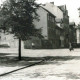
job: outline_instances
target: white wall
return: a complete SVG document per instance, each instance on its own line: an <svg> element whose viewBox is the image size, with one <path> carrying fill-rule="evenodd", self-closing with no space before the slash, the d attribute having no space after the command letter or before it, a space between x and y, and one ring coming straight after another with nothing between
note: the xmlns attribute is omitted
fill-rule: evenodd
<svg viewBox="0 0 80 80"><path fill-rule="evenodd" d="M40 28L42 28L42 34L47 40L48 35L47 32L48 34L47 29L47 11L46 11L42 8L40 7L37 11L37 12L39 16L39 20L40 18L39 22L35 20L34 21L35 27L39 29Z"/></svg>
<svg viewBox="0 0 80 80"><path fill-rule="evenodd" d="M14 36L13 34L9 34L3 33L1 32L0 34L1 38L0 39L0 43L1 45L6 44L12 48L18 48L18 44L19 46L18 42L19 43L18 40L19 39L14 39L13 35ZM22 42L22 47L24 47L23 40Z"/></svg>

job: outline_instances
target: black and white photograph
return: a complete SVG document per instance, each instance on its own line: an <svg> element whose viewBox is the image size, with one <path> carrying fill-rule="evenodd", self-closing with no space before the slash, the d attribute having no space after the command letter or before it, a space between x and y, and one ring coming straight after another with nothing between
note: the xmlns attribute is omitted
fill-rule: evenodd
<svg viewBox="0 0 80 80"><path fill-rule="evenodd" d="M78 0L0 0L0 80L80 80L80 1Z"/></svg>

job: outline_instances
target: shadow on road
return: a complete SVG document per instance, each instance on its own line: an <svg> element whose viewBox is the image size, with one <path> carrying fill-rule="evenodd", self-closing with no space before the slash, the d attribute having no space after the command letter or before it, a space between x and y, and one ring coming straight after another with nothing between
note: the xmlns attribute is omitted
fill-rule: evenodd
<svg viewBox="0 0 80 80"><path fill-rule="evenodd" d="M54 65L55 62L54 61L58 62L59 61L65 61L75 59L75 60L79 60L80 58L80 56L58 56L52 57L54 56L40 57L22 57L22 60L20 61L19 62L18 57L14 56L8 56L7 57L8 53L4 54L6 53L0 53L0 66L8 66L6 67L10 66L14 67L15 66L23 66L28 65L37 61L45 60L44 61L44 62L38 65L41 65L48 64L52 62Z"/></svg>

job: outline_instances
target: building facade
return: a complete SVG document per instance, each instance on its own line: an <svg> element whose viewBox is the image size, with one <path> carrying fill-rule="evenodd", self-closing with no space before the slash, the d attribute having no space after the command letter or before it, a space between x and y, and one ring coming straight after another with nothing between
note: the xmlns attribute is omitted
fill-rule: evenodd
<svg viewBox="0 0 80 80"><path fill-rule="evenodd" d="M75 22L70 22L69 25L69 42L72 43L76 43L77 40L76 35L76 27Z"/></svg>
<svg viewBox="0 0 80 80"><path fill-rule="evenodd" d="M68 11L66 7L66 5L56 6L55 7L54 2L49 3L45 4L41 7L43 7L52 13L56 16L56 20L62 20L58 22L56 22L56 23L59 28L60 28L59 32L61 32L59 36L61 38L57 39L60 40L61 48L63 46L64 47L68 47L69 43L69 37L68 39L69 33L69 20ZM62 32L63 32L63 33L62 34ZM57 41L57 43L58 43L58 42Z"/></svg>
<svg viewBox="0 0 80 80"><path fill-rule="evenodd" d="M46 49L50 48L54 48L55 47L54 43L55 31L55 18L54 14L53 14L44 8L42 7L40 7L37 12L40 17L38 18L40 18L39 22L35 21L34 22L34 23L36 27L36 28L40 29L38 28L42 28L41 32L43 37L44 37L42 40L42 48L48 48ZM54 34L54 35L53 36L53 34Z"/></svg>
<svg viewBox="0 0 80 80"><path fill-rule="evenodd" d="M39 20L38 21L36 20L33 21L34 25L35 25L36 29L40 29L40 31L39 31L42 36L41 37L35 36L30 36L30 38L23 42L22 43L22 47L31 49L32 48L32 44L34 44L35 48L44 48L48 49L51 48L49 49L54 48L60 48L67 47L69 42L68 35L69 37L69 19L68 12L66 8L66 6L56 6L55 7L54 2L50 2L52 3L49 3L42 5L37 9L37 13L39 17ZM13 35L6 35L7 37L4 42L7 42L8 40L8 44L11 48L12 46L14 47L18 47L18 40L16 39L12 39L14 38ZM2 38L1 36L1 41L3 42ZM8 37L10 37L9 41L8 39L7 41ZM11 41L12 43L9 42Z"/></svg>
<svg viewBox="0 0 80 80"><path fill-rule="evenodd" d="M80 26L79 24L76 28L76 31L77 43L80 43Z"/></svg>
<svg viewBox="0 0 80 80"><path fill-rule="evenodd" d="M68 11L66 7L66 5L60 5L62 6L58 6L61 11L62 9L63 15L63 22L64 34L64 42L65 42L64 46L67 47L69 46L69 36L68 38L69 34L69 20Z"/></svg>
<svg viewBox="0 0 80 80"><path fill-rule="evenodd" d="M63 14L63 12L57 7L55 5L55 11L58 11L57 13L55 12L55 15L56 13L59 17L58 20L56 17L53 12L52 12L46 8L44 6L43 8L43 4L37 11L38 16L39 14L39 19L41 20L38 21L34 20L35 27L38 29L42 28L41 29L41 33L43 37L40 41L41 45L40 49L41 48L45 48L47 49L51 48L49 49L54 48L60 48L64 47L64 36L62 32L64 31L63 28L63 23L62 25L63 20L62 22ZM49 7L50 6L54 4L50 3L51 5L48 6L50 9L54 9ZM61 15L58 15L59 13L60 12ZM34 40L36 40L35 38ZM28 41L27 43L29 43ZM39 41L38 42L39 44ZM27 45L28 47L28 44Z"/></svg>
<svg viewBox="0 0 80 80"><path fill-rule="evenodd" d="M57 38L59 38L59 48L63 48L64 46L64 33L63 24L63 20L61 19L56 19L56 23L57 27L55 28L58 28L58 32L56 29L56 34ZM57 36L57 35L58 35L59 36Z"/></svg>
<svg viewBox="0 0 80 80"><path fill-rule="evenodd" d="M53 48L55 45L54 44L55 30L55 16L47 10L45 8L41 7L39 7L37 11L37 13L39 17L39 21L35 20L34 20L33 24L34 23L36 29L41 29L41 30L40 34L44 37L40 38L32 36L30 39L26 40L24 46L25 44L25 48L32 48L32 43L36 44L35 45L35 48L44 48L48 49L49 48ZM54 33L54 37L53 35Z"/></svg>

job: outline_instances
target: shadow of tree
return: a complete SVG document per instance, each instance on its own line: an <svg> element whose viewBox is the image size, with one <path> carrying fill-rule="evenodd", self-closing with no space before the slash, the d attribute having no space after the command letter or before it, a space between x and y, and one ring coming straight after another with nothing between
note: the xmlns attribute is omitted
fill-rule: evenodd
<svg viewBox="0 0 80 80"><path fill-rule="evenodd" d="M56 57L51 56L43 57L22 57L22 59L23 60L19 61L17 56L10 56L12 55L8 56L8 53L0 53L0 66L13 66L11 67L18 66L23 66L28 65L37 61L44 60L42 63L38 64L39 65L52 64L50 63L55 64L56 63L58 65L64 64L63 61L72 60L72 59L79 60L80 58L80 56L60 56L62 57L58 56L54 56ZM58 62L58 61L62 61L63 62Z"/></svg>

